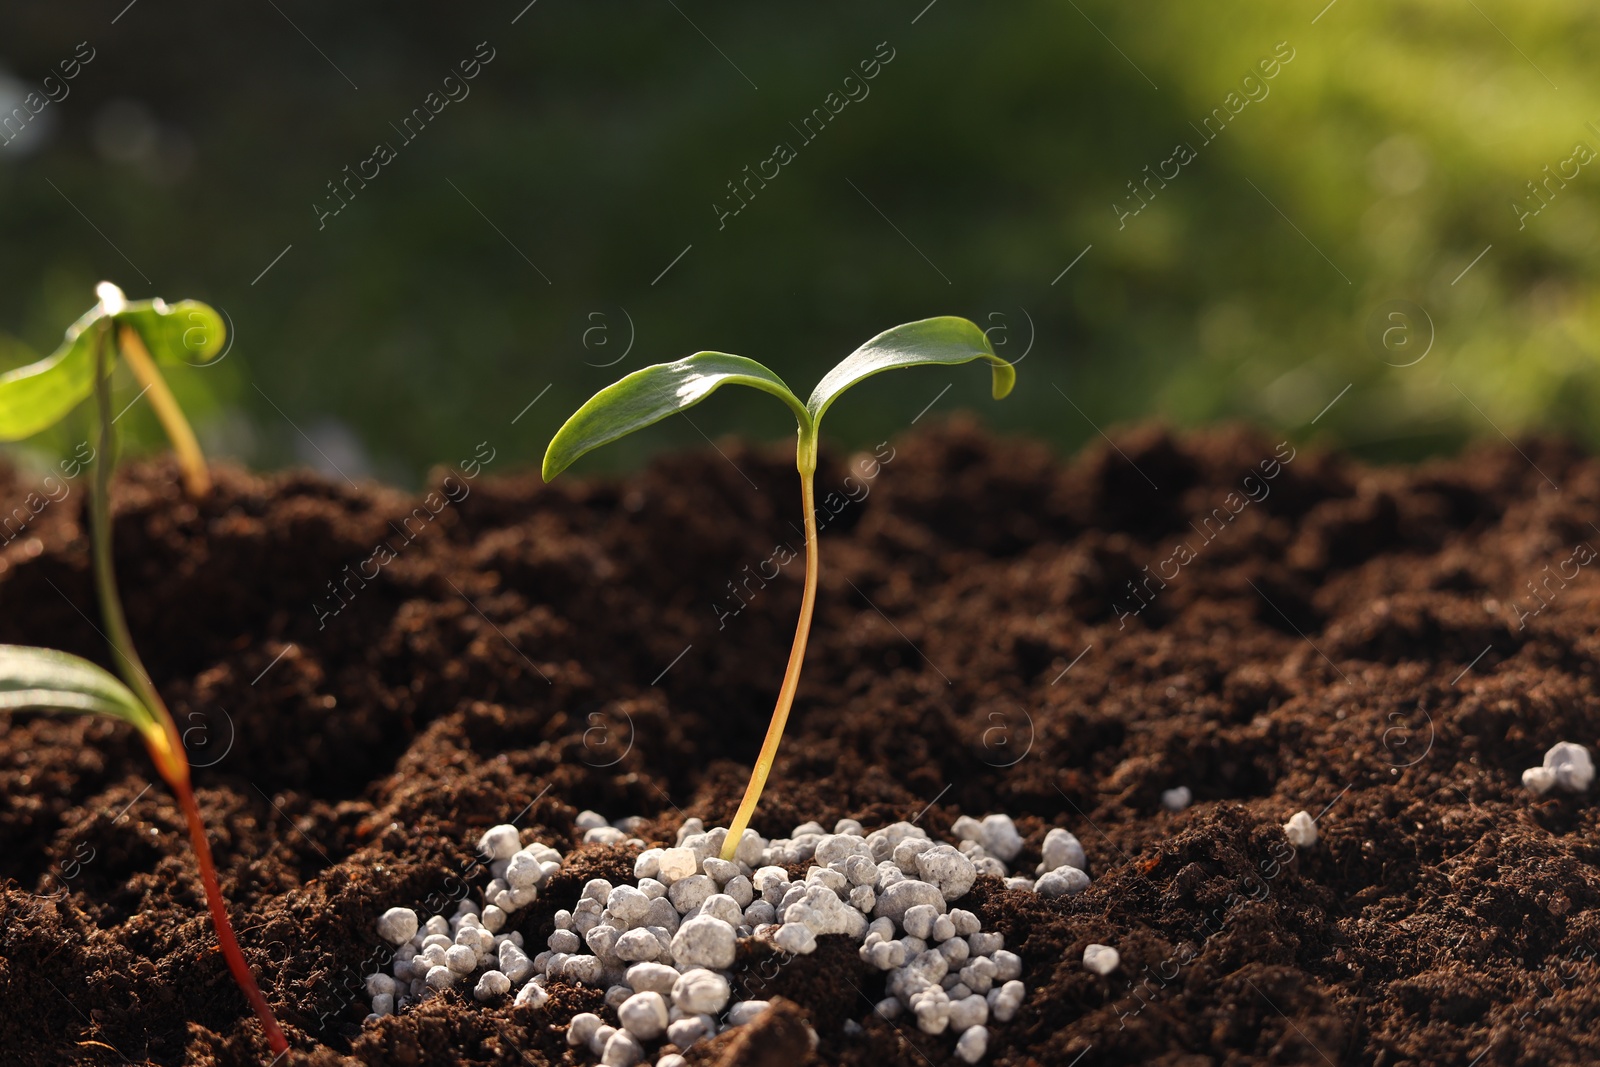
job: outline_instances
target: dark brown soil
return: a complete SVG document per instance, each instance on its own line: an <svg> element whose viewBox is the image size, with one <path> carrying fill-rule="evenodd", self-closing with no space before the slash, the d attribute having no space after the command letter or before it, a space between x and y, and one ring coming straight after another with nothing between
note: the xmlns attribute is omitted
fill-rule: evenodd
<svg viewBox="0 0 1600 1067"><path fill-rule="evenodd" d="M1023 956L1029 999L1014 1022L992 1026L989 1064L1551 1064L1600 1060L1600 819L1590 796L1532 797L1518 778L1555 741L1600 742L1595 568L1570 562L1579 543L1600 544L1600 463L1550 443L1491 449L1410 469L1375 469L1235 431L1182 439L1142 430L1072 461L956 423L899 441L864 501L846 505L824 530L820 604L798 705L757 824L769 833L850 815L871 826L916 816L938 834L960 813L1010 812L1027 835L1026 874L1048 827L1070 827L1087 847L1095 882L1082 896L1049 902L981 878L969 904ZM564 1018L599 1003L597 991L561 988L546 1010L488 1008L452 995L368 1027L359 984L379 955L372 922L386 906L448 901L473 873L465 841L513 817L565 851L577 810L648 816L663 839L689 814L726 822L766 725L799 603L800 563L791 564L735 616L729 587L762 570L778 542L800 549L793 455L723 443L722 451L672 457L621 483L480 476L409 543L396 530L417 499L300 474L261 477L223 469L211 500L181 501L170 466L134 466L118 487L117 556L129 615L152 674L189 737L203 807L242 941L304 1064L578 1063L563 1042ZM265 1043L215 948L179 812L126 727L30 713L0 731L0 1062L265 1064ZM747 951L740 982L798 1005L694 1053L694 1062L802 1063L805 1017L821 1037L813 1063L948 1065L954 1042L871 1016L883 980L842 945L791 961ZM0 553L0 641L56 646L103 661L76 488ZM627 871L632 853L588 846L517 925L536 943L587 876ZM1299 809L1320 816L1321 843L1295 854L1280 825ZM1116 945L1123 967L1102 979L1080 965L1086 943ZM365 588L349 577L385 538L401 550ZM819 496L842 489L851 457L833 456L819 476ZM1160 792L1182 783L1195 793L1187 812L1164 812ZM26 495L10 477L0 500Z"/></svg>

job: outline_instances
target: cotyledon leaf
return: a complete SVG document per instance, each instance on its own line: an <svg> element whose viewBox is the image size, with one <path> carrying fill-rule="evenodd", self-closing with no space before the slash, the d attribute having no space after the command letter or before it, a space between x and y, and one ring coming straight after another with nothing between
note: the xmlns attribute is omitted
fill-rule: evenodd
<svg viewBox="0 0 1600 1067"><path fill-rule="evenodd" d="M95 324L104 317L98 305L68 328L64 342L53 354L43 359L0 375L0 441L17 440L31 436L52 426L90 395L93 388Z"/></svg>
<svg viewBox="0 0 1600 1067"><path fill-rule="evenodd" d="M159 299L129 303L126 308L115 316L117 322L131 325L137 330L151 354L156 358L171 363L203 364L213 358L221 351L226 338L226 329L222 318L213 308L199 301L185 300L169 305Z"/></svg>
<svg viewBox="0 0 1600 1067"><path fill-rule="evenodd" d="M874 337L830 370L815 387L806 405L814 424L819 424L823 414L835 399L850 387L869 376L888 370L923 365L956 365L982 358L991 364L993 398L1002 399L1010 392L1015 382L1015 371L1010 364L996 355L983 331L970 320L954 316L940 316L897 326Z"/></svg>
<svg viewBox="0 0 1600 1067"><path fill-rule="evenodd" d="M775 373L752 359L720 352L700 352L675 362L650 366L634 372L596 393L565 422L551 441L544 458L542 472L546 482L554 478L585 453L695 405L724 384L740 384L761 390L782 399L795 415L803 434L813 422L804 405Z"/></svg>
<svg viewBox="0 0 1600 1067"><path fill-rule="evenodd" d="M112 286L110 309L103 300L69 327L61 346L46 358L0 375L0 441L24 439L51 427L92 393L94 384L94 345L100 323L107 317L133 327L156 359L199 365L215 357L222 349L226 332L221 316L206 304L186 299L170 306L159 299L123 303Z"/></svg>
<svg viewBox="0 0 1600 1067"><path fill-rule="evenodd" d="M109 716L128 722L145 736L162 735L164 727L151 711L132 691L113 675L87 660L64 652L28 646L0 645L0 711L31 709L54 709Z"/></svg>

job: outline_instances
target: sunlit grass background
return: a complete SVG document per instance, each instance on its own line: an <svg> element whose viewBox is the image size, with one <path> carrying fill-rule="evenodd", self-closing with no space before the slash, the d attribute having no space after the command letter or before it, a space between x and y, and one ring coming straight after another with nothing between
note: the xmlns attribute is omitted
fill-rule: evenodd
<svg viewBox="0 0 1600 1067"><path fill-rule="evenodd" d="M973 317L1021 367L1018 392L995 405L981 373L890 377L867 385L829 416L838 440L871 442L901 431L949 383L933 414L970 405L994 426L1075 448L1103 428L1154 417L1184 427L1234 417L1385 460L1453 450L1469 437L1554 430L1600 444L1600 158L1535 197L1532 189L1584 145L1600 153L1600 7L1581 1L1434 0L1197 4L901 2L766 9L727 3L510 3L470 9L341 9L290 1L228 10L113 2L36 5L0 14L5 114L84 41L96 56L15 142L0 147L0 360L12 367L51 350L103 277L139 296L196 297L227 310L237 341L220 366L173 374L210 450L264 467L299 462L408 483L490 439L499 471L534 462L564 415L624 371L710 347L762 359L804 393L825 368L882 327L940 312ZM320 231L314 205L415 107L485 40L495 55L471 85ZM778 406L718 400L585 463L623 465L730 430L774 439L791 430ZM895 56L810 144L792 129L883 43ZM1209 145L1195 129L1280 44L1294 55ZM783 140L798 156L721 230L715 205ZM1199 155L1122 228L1114 206L1182 141ZM81 422L28 445L43 456L70 451ZM147 446L160 432L142 403L122 421Z"/></svg>

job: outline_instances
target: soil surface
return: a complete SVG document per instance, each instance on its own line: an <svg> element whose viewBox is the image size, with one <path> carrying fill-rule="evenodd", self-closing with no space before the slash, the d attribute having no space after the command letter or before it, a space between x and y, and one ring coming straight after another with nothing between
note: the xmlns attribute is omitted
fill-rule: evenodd
<svg viewBox="0 0 1600 1067"><path fill-rule="evenodd" d="M775 836L804 821L913 819L941 836L959 814L1011 813L1028 839L1014 870L1031 875L1045 831L1064 825L1084 841L1095 883L1080 896L1049 901L981 877L966 902L1023 957L1028 1000L1012 1023L991 1025L989 1064L1550 1064L1600 1061L1600 819L1592 796L1529 794L1518 778L1555 741L1600 742L1596 676L1600 463L1558 444L1532 442L1408 468L1375 468L1235 430L1179 439L1149 428L1071 460L955 422L824 464L821 595L799 699L756 826ZM472 871L469 840L510 819L569 852L578 810L651 819L644 838L667 841L688 814L726 824L760 743L793 633L803 562L793 453L726 442L616 482L493 476L496 465L437 470L432 499L296 473L262 476L221 468L211 499L185 502L170 464L134 465L117 483L116 555L132 630L185 735L240 939L296 1049L287 1064L584 1063L564 1045L565 1018L599 1004L600 992L559 986L545 1009L486 1007L454 993L365 1027L360 981L381 954L373 921L387 906L452 900ZM266 1043L217 952L179 811L126 726L79 717L25 713L0 726L0 1053L6 1064L266 1064ZM830 939L781 968L747 948L739 976L747 991L793 1002L691 1054L691 1063L954 1064L953 1040L871 1015L884 977ZM0 550L0 641L53 646L106 662L92 591L80 478ZM587 877L628 872L632 850L584 846L516 926L537 946ZM1300 809L1319 817L1320 843L1295 851L1280 827ZM1120 949L1121 969L1101 978L1080 963L1091 941ZM1188 810L1163 810L1163 790L1192 789ZM0 499L21 501L29 486L0 474ZM808 1062L805 1021L821 1040Z"/></svg>

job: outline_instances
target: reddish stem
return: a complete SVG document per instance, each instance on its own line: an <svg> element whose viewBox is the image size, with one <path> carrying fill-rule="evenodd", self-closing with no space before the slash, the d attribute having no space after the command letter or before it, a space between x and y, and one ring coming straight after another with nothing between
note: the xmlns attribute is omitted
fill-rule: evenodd
<svg viewBox="0 0 1600 1067"><path fill-rule="evenodd" d="M191 843L199 868L211 917L218 941L232 975L259 1018L274 1056L280 1056L289 1049L288 1043L261 991L235 938L221 891L204 826L191 785L187 781L175 783L168 781L179 799L187 821Z"/></svg>
<svg viewBox="0 0 1600 1067"><path fill-rule="evenodd" d="M200 813L193 792L186 752L171 715L154 687L132 641L116 585L113 562L109 484L114 457L113 419L109 409L108 356L110 320L104 320L96 345L95 390L100 427L100 456L90 502L92 547L96 589L117 668L134 692L139 696L158 725L140 731L159 773L176 795L184 811L215 932L232 975L259 1018L275 1057L280 1056L290 1047L254 979L232 931Z"/></svg>

